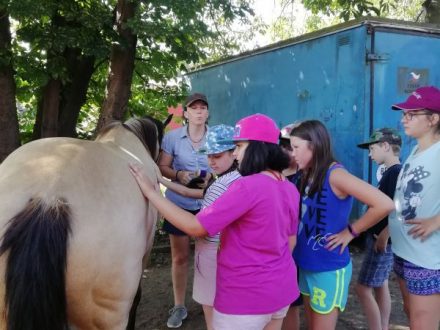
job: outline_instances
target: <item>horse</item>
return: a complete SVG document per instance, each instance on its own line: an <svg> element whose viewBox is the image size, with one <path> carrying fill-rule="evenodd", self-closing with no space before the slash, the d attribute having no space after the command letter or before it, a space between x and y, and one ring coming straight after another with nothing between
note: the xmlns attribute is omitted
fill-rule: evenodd
<svg viewBox="0 0 440 330"><path fill-rule="evenodd" d="M112 124L99 134L94 141L58 137L37 140L24 145L9 155L0 166L0 330L97 329L125 329L129 323L130 310L138 290L146 257L152 247L158 211L148 204L129 170L128 163L142 163L147 176L156 180L156 163L163 132L161 123L150 117Z"/></svg>

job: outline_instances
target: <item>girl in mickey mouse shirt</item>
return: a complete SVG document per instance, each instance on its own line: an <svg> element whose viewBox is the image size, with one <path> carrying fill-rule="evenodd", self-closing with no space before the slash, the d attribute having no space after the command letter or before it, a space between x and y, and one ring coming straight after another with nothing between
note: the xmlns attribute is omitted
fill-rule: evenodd
<svg viewBox="0 0 440 330"><path fill-rule="evenodd" d="M394 270L398 276L399 283L403 298L405 311L409 317L411 329L435 330L439 329L440 319L440 170L439 162L440 158L440 90L434 87L421 87L411 94L404 103L393 105L393 110L403 110L401 122L407 135L416 139L418 143L413 150L403 165L398 178L394 198L396 211L389 216L389 227L392 244L392 249L395 255Z"/></svg>

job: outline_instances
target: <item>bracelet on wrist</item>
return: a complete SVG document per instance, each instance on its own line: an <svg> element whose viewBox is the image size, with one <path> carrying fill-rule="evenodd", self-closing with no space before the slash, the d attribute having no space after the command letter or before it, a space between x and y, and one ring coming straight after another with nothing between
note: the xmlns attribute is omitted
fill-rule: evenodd
<svg viewBox="0 0 440 330"><path fill-rule="evenodd" d="M178 173L182 171L181 170L177 170L175 176L175 181L178 181Z"/></svg>
<svg viewBox="0 0 440 330"><path fill-rule="evenodd" d="M353 228L351 224L348 224L347 227L351 235L356 238L357 237L359 236L359 232L358 234Z"/></svg>

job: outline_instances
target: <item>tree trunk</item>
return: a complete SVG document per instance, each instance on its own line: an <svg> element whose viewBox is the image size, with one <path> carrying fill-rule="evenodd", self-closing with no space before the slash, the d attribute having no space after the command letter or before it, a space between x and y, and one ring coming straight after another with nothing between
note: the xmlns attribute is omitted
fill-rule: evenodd
<svg viewBox="0 0 440 330"><path fill-rule="evenodd" d="M34 127L33 138L36 139L46 137L64 136L75 137L77 121L81 107L85 103L88 86L94 70L94 56L83 56L81 49L67 47L61 52L55 47L47 50L48 56L48 62L47 67L51 67L50 62L54 60L59 60L63 57L63 63L66 63L65 69L67 73L63 80L51 77L42 90L38 106L36 119ZM66 21L64 17L56 13L52 18L51 28L54 30L65 28L79 28L82 26L78 22ZM58 71L58 77L62 74Z"/></svg>
<svg viewBox="0 0 440 330"><path fill-rule="evenodd" d="M36 140L41 138L42 115L42 111L43 105L42 107L43 99L41 95L40 97L37 106L37 111L34 125L33 127L32 140Z"/></svg>
<svg viewBox="0 0 440 330"><path fill-rule="evenodd" d="M94 71L94 66L95 58L92 56L81 56L81 49L70 49L72 48L66 50L65 54L67 61L67 68L69 76L71 79L68 83L63 86L58 123L58 136L77 137L76 127L79 114L82 106L86 100L87 92L90 80Z"/></svg>
<svg viewBox="0 0 440 330"><path fill-rule="evenodd" d="M134 17L135 12L138 5L137 1L129 0L118 0L116 11L116 16L115 25L119 34L120 40L118 44L113 45L110 61L110 70L108 80L106 97L103 103L97 127L97 131L113 120L122 120L127 109L127 106L130 95L131 82L133 74L136 49L137 36L133 33L132 29L126 25L127 21Z"/></svg>
<svg viewBox="0 0 440 330"><path fill-rule="evenodd" d="M0 8L0 163L13 151L20 146L19 130L15 98L16 88L14 77L14 73L12 65L11 40L9 17L8 14L4 8Z"/></svg>
<svg viewBox="0 0 440 330"><path fill-rule="evenodd" d="M440 0L428 0L423 3L423 7L425 8L426 12L426 22L434 24L440 24Z"/></svg>
<svg viewBox="0 0 440 330"><path fill-rule="evenodd" d="M42 100L39 104L42 107L37 110L41 113L41 129L39 133L39 138L52 137L56 137L58 132L58 121L60 100L61 88L61 81L58 79L54 79L52 77L43 89Z"/></svg>

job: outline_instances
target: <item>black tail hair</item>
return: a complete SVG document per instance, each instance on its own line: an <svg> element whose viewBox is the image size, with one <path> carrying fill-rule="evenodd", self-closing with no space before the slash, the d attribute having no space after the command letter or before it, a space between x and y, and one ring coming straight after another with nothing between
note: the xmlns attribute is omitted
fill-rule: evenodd
<svg viewBox="0 0 440 330"><path fill-rule="evenodd" d="M65 200L59 199L49 206L39 198L34 198L29 201L23 210L10 220L0 247L0 256L9 251L5 275L6 292L5 297L8 330L61 330L68 329L67 320L65 285L65 275L67 260L67 252L68 238L70 231L70 209Z"/></svg>

